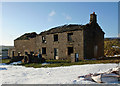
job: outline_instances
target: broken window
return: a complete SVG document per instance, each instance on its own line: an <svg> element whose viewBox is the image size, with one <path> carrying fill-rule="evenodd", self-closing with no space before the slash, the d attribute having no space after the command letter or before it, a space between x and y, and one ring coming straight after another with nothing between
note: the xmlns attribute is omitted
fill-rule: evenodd
<svg viewBox="0 0 120 86"><path fill-rule="evenodd" d="M44 46L42 49L42 54L46 54L46 48Z"/></svg>
<svg viewBox="0 0 120 86"><path fill-rule="evenodd" d="M46 43L46 37L44 36L42 36L42 43Z"/></svg>
<svg viewBox="0 0 120 86"><path fill-rule="evenodd" d="M54 36L54 41L58 41L58 34L57 34L55 35Z"/></svg>
<svg viewBox="0 0 120 86"><path fill-rule="evenodd" d="M72 55L70 54L73 53L73 47L68 47L68 55Z"/></svg>
<svg viewBox="0 0 120 86"><path fill-rule="evenodd" d="M73 33L69 33L67 34L68 38L68 41L72 41L72 37Z"/></svg>

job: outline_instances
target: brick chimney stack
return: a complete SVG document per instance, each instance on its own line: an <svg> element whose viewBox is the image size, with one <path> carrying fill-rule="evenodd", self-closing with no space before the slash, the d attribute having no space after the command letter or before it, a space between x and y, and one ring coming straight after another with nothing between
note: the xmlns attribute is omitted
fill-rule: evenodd
<svg viewBox="0 0 120 86"><path fill-rule="evenodd" d="M91 15L90 13L90 23L97 23L97 16L94 11Z"/></svg>

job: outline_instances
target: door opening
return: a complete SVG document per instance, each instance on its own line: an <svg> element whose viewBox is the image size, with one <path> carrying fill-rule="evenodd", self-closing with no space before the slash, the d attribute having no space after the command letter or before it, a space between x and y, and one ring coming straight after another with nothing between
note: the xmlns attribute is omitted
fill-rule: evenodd
<svg viewBox="0 0 120 86"><path fill-rule="evenodd" d="M58 49L56 48L54 48L54 59L58 59Z"/></svg>
<svg viewBox="0 0 120 86"><path fill-rule="evenodd" d="M94 47L94 57L97 57L98 47L96 44Z"/></svg>

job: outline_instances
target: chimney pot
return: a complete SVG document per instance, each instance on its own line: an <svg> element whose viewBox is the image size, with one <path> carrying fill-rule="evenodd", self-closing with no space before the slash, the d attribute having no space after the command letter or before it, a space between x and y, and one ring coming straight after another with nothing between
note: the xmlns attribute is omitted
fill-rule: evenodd
<svg viewBox="0 0 120 86"><path fill-rule="evenodd" d="M91 22L96 23L97 23L97 16L94 11L91 15L90 13L90 22L93 23Z"/></svg>

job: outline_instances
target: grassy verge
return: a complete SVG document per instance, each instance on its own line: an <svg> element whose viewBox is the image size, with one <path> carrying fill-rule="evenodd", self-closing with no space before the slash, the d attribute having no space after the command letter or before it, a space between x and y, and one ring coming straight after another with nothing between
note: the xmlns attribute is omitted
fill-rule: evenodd
<svg viewBox="0 0 120 86"><path fill-rule="evenodd" d="M68 60L46 60L47 63L70 63L70 61Z"/></svg>
<svg viewBox="0 0 120 86"><path fill-rule="evenodd" d="M2 58L1 63L9 63L10 61L10 59L3 59Z"/></svg>
<svg viewBox="0 0 120 86"><path fill-rule="evenodd" d="M43 65L39 63L35 63L25 64L18 64L26 67L32 67L37 68L46 67L44 68L49 67L56 67L65 66L78 65L91 64L96 64L105 63L103 64L110 63L119 63L120 61L120 59L116 60L118 59L114 60L85 60L73 63L69 63L71 62L68 60L46 60L47 63L51 63L49 64ZM10 59L2 59L2 63L9 63L10 61Z"/></svg>
<svg viewBox="0 0 120 86"><path fill-rule="evenodd" d="M53 63L45 65L44 65L37 63L24 64L20 64L26 67L32 67L37 68L46 67L44 68L49 67L55 67L66 66L77 65L90 64L96 64L105 63L103 64L110 63L119 63L120 62L120 58L119 60L85 60L73 63L65 62L54 63L54 60ZM55 60L55 62L56 62L56 61Z"/></svg>

